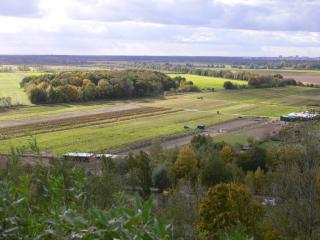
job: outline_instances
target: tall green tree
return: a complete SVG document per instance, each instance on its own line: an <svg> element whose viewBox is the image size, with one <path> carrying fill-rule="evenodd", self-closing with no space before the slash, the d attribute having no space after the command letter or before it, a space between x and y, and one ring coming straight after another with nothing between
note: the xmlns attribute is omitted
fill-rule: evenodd
<svg viewBox="0 0 320 240"><path fill-rule="evenodd" d="M150 196L151 192L152 180L152 173L151 162L150 158L146 152L140 151L139 153L135 155L131 154L129 157L128 162L130 171L132 176L136 177L139 190L141 196L145 199L146 199Z"/></svg>

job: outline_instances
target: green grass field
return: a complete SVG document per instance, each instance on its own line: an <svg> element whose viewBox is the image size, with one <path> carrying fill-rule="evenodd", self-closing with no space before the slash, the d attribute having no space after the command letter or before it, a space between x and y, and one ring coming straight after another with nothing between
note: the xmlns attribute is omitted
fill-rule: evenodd
<svg viewBox="0 0 320 240"><path fill-rule="evenodd" d="M54 132L46 134L41 134L37 136L37 140L41 149L44 150L53 150L58 153L63 153L67 151L98 151L109 150L125 146L129 144L153 139L155 137L162 137L175 134L183 134L186 130L183 129L183 125L187 123L194 126L199 123L212 124L233 118L229 116L217 116L216 114L193 112L186 113L184 112L179 112L160 116L148 117L111 124L102 125L75 129L64 131ZM19 139L1 141L0 152L8 152L10 145L22 145L27 143L29 137L17 138Z"/></svg>
<svg viewBox="0 0 320 240"><path fill-rule="evenodd" d="M212 88L219 89L223 89L223 86L224 82L229 81L230 81L235 84L243 85L247 85L247 83L246 81L234 80L221 78L209 77L195 75L187 74L169 74L169 76L173 77L180 76L186 78L187 81L192 81L194 84L195 85L202 89Z"/></svg>
<svg viewBox="0 0 320 240"><path fill-rule="evenodd" d="M137 119L133 119L66 130L49 132L37 135L37 139L41 150L53 151L59 153L63 153L67 151L107 151L158 137L162 137L170 135L183 134L187 131L183 127L186 123L194 126L200 123L209 125L243 116L259 116L278 117L282 114L286 114L293 111L300 111L305 110L307 105L320 104L320 89L315 88L297 87L286 87L282 88L258 89L226 90L220 90L216 92L208 92L181 94L159 98L136 99L128 101L106 101L86 103L46 105L21 107L3 112L0 112L0 121L6 121L30 119L48 116L59 116L71 111L78 111L102 108L108 108L117 105L132 103L138 104L143 106L160 107L183 110L183 111L168 113L160 115L142 117ZM0 141L0 152L8 152L11 145L17 146L28 142L29 137L22 137L14 139ZM208 86L212 86L212 80L203 76L201 81ZM18 88L11 87L11 91L22 94L25 93ZM234 140L233 136L227 136L224 138ZM12 84L2 85L3 86L17 86L17 79L16 85ZM217 110L221 112L221 116L216 114ZM3 88L2 91L7 92Z"/></svg>
<svg viewBox="0 0 320 240"><path fill-rule="evenodd" d="M23 89L20 88L19 84L21 80L24 76L22 74L14 73L0 73L0 97L11 97L12 99L12 103L14 104L29 105L30 103Z"/></svg>
<svg viewBox="0 0 320 240"><path fill-rule="evenodd" d="M24 89L20 88L20 83L22 79L26 76L28 76L39 75L43 73L37 72L28 72L26 73L20 72L18 73L0 73L0 97L11 97L13 106L14 105L31 105L31 104L25 92L24 93Z"/></svg>

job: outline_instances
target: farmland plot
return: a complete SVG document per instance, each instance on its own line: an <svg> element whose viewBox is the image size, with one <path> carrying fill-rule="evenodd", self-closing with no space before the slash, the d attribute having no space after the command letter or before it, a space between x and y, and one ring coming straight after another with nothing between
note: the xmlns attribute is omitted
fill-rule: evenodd
<svg viewBox="0 0 320 240"><path fill-rule="evenodd" d="M130 120L148 116L152 116L161 114L165 114L180 111L177 109L171 109L151 107L143 107L139 108L120 111L116 111L103 113L94 114L90 115L78 116L47 121L41 121L33 123L17 124L19 125L13 126L0 128L0 140L3 139L13 138L46 133L77 128L99 125L108 124L119 121Z"/></svg>
<svg viewBox="0 0 320 240"><path fill-rule="evenodd" d="M0 97L11 97L12 101L12 104L16 104L27 105L31 103L28 99L28 98L23 89L20 88L19 84L22 78L24 77L23 74L15 73L0 73Z"/></svg>

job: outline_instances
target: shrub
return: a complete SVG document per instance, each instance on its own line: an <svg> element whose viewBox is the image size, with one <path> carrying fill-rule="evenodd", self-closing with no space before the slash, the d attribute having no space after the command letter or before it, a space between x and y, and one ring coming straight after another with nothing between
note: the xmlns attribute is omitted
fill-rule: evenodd
<svg viewBox="0 0 320 240"><path fill-rule="evenodd" d="M231 81L228 81L224 82L224 83L223 87L224 85L224 89L229 90L237 88L236 84L235 86Z"/></svg>
<svg viewBox="0 0 320 240"><path fill-rule="evenodd" d="M167 174L168 174L167 171L166 167L164 165L155 169L155 172L154 170L152 178L153 180L153 185L161 190L163 190L169 187L169 180Z"/></svg>
<svg viewBox="0 0 320 240"><path fill-rule="evenodd" d="M232 177L232 173L231 172L226 166L223 160L220 159L217 155L218 154L211 154L211 155L207 160L204 165L201 171L201 183L206 186L213 186L220 183L230 181Z"/></svg>
<svg viewBox="0 0 320 240"><path fill-rule="evenodd" d="M12 104L12 98L10 97L0 97L0 108L3 107L10 107Z"/></svg>

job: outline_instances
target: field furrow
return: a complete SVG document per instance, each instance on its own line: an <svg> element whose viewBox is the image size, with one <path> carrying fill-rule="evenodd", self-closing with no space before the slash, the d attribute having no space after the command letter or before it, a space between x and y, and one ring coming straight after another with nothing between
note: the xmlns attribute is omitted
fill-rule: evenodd
<svg viewBox="0 0 320 240"><path fill-rule="evenodd" d="M152 116L176 112L181 110L177 109L173 109L156 107L139 107L141 108L118 111L102 113L92 115L73 117L63 119L55 120L45 121L38 123L30 123L18 125L10 127L0 128L0 140L7 139L16 137L20 137L39 134L65 130L77 128L95 126L99 126L116 122L121 121L130 120L143 117Z"/></svg>

